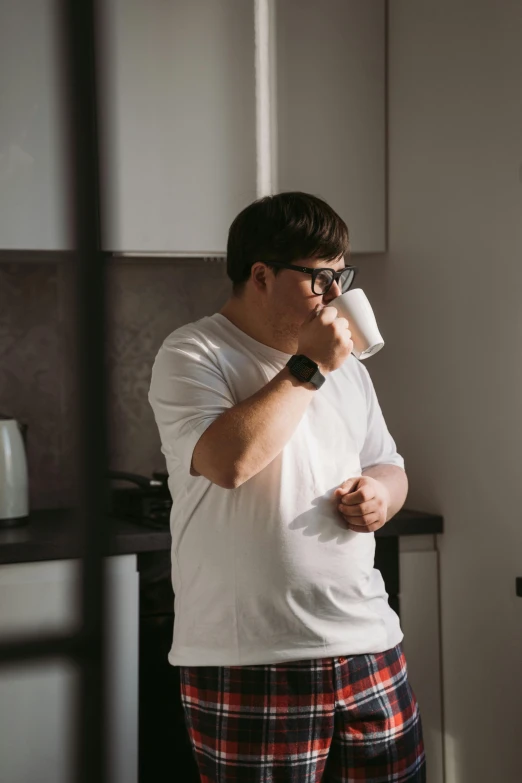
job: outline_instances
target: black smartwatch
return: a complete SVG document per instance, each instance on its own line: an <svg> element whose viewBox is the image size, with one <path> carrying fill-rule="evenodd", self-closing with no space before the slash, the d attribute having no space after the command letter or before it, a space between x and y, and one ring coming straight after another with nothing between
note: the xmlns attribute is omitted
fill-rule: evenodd
<svg viewBox="0 0 522 783"><path fill-rule="evenodd" d="M308 382L315 386L318 390L323 385L326 379L319 370L317 363L316 363L304 355L295 355L291 357L286 366L288 367L291 374L303 383Z"/></svg>

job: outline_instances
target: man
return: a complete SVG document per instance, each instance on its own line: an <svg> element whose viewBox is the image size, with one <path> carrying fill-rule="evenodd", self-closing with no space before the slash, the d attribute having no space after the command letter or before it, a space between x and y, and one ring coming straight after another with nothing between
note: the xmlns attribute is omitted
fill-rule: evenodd
<svg viewBox="0 0 522 783"><path fill-rule="evenodd" d="M226 269L233 283L233 294L220 312L175 330L164 342L154 363L149 397L160 433L172 497L172 570L175 599L175 628L169 662L180 667L181 695L187 725L202 781L253 781L305 783L324 781L425 781L425 764L419 708L408 682L399 619L390 607L381 574L374 568L375 532L402 507L408 491L404 463L389 434L367 369L353 356L349 325L329 303L352 285L355 269L344 264L350 248L346 224L324 201L303 193L284 193L256 201L238 214L229 231Z"/></svg>

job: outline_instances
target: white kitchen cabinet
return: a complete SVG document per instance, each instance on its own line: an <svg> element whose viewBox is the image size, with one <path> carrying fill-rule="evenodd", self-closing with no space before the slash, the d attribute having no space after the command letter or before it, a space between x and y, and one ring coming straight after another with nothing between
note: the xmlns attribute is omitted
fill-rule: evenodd
<svg viewBox="0 0 522 783"><path fill-rule="evenodd" d="M215 255L225 254L228 229L236 214L257 197L286 190L303 190L324 197L349 224L353 252L376 252L385 250L385 0L176 0L171 1L110 0L103 5L106 55L104 71L105 204L108 218L104 246L116 252Z"/></svg>
<svg viewBox="0 0 522 783"><path fill-rule="evenodd" d="M0 781L7 783L70 783L74 778L74 751L78 671L70 661L59 661L43 664L31 661L23 666L9 666L0 668ZM108 619L106 636L108 659L108 682L109 693L108 740L110 783L137 783L138 711L138 660L139 586L135 555L107 558L107 581ZM65 632L74 630L76 612L75 599L79 568L77 561L54 561L0 566L0 637L8 634Z"/></svg>
<svg viewBox="0 0 522 783"><path fill-rule="evenodd" d="M254 10L253 0L149 0L110 0L103 4L107 55L103 115L106 119L106 185L108 216L105 248L120 251L211 255L225 251L229 225L239 211L256 198L256 152Z"/></svg>
<svg viewBox="0 0 522 783"><path fill-rule="evenodd" d="M57 0L0 0L0 249L59 250L67 248L65 202L65 167L62 104L60 88L60 64L58 44Z"/></svg>
<svg viewBox="0 0 522 783"><path fill-rule="evenodd" d="M229 226L238 212L258 196L285 190L303 190L324 197L349 224L353 252L375 252L385 250L385 0L150 0L109 0L99 5L102 25L99 74L102 192L105 220L103 241L105 249L120 252L210 256L224 254ZM57 0L0 0L0 249L59 250L68 248L65 116L61 94L59 32Z"/></svg>
<svg viewBox="0 0 522 783"><path fill-rule="evenodd" d="M413 536L401 539L400 564L400 602L401 624L404 634L403 646L408 666L410 682L420 705L427 761L427 779L432 783L443 783L444 778L443 763L443 724L442 701L441 650L439 615L438 553L433 547L433 537Z"/></svg>
<svg viewBox="0 0 522 783"><path fill-rule="evenodd" d="M352 252L377 252L386 250L385 209L386 200L385 167L385 2L380 0L274 0L275 4L275 78L277 126L276 181L278 190L303 190L324 198L345 220L350 231Z"/></svg>

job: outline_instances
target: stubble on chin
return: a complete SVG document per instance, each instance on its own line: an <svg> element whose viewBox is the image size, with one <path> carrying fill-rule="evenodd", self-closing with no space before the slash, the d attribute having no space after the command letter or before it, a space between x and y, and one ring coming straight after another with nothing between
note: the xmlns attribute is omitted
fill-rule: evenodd
<svg viewBox="0 0 522 783"><path fill-rule="evenodd" d="M281 313L267 318L267 322L274 339L279 343L287 346L288 352L293 352L297 349L298 337L301 324L294 320L286 314Z"/></svg>

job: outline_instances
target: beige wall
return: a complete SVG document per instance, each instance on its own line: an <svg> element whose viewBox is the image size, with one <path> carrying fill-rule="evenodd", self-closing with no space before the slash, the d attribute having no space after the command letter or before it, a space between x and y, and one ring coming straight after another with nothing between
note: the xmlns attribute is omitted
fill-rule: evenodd
<svg viewBox="0 0 522 783"><path fill-rule="evenodd" d="M390 0L390 93L389 250L388 256L363 259L361 281L375 307L388 346L369 365L389 425L405 457L411 485L408 506L443 513L446 533L440 537L446 770L448 783L515 783L522 781L522 600L515 597L515 575L522 575L522 283L522 5L521 0L439 0Z"/></svg>

